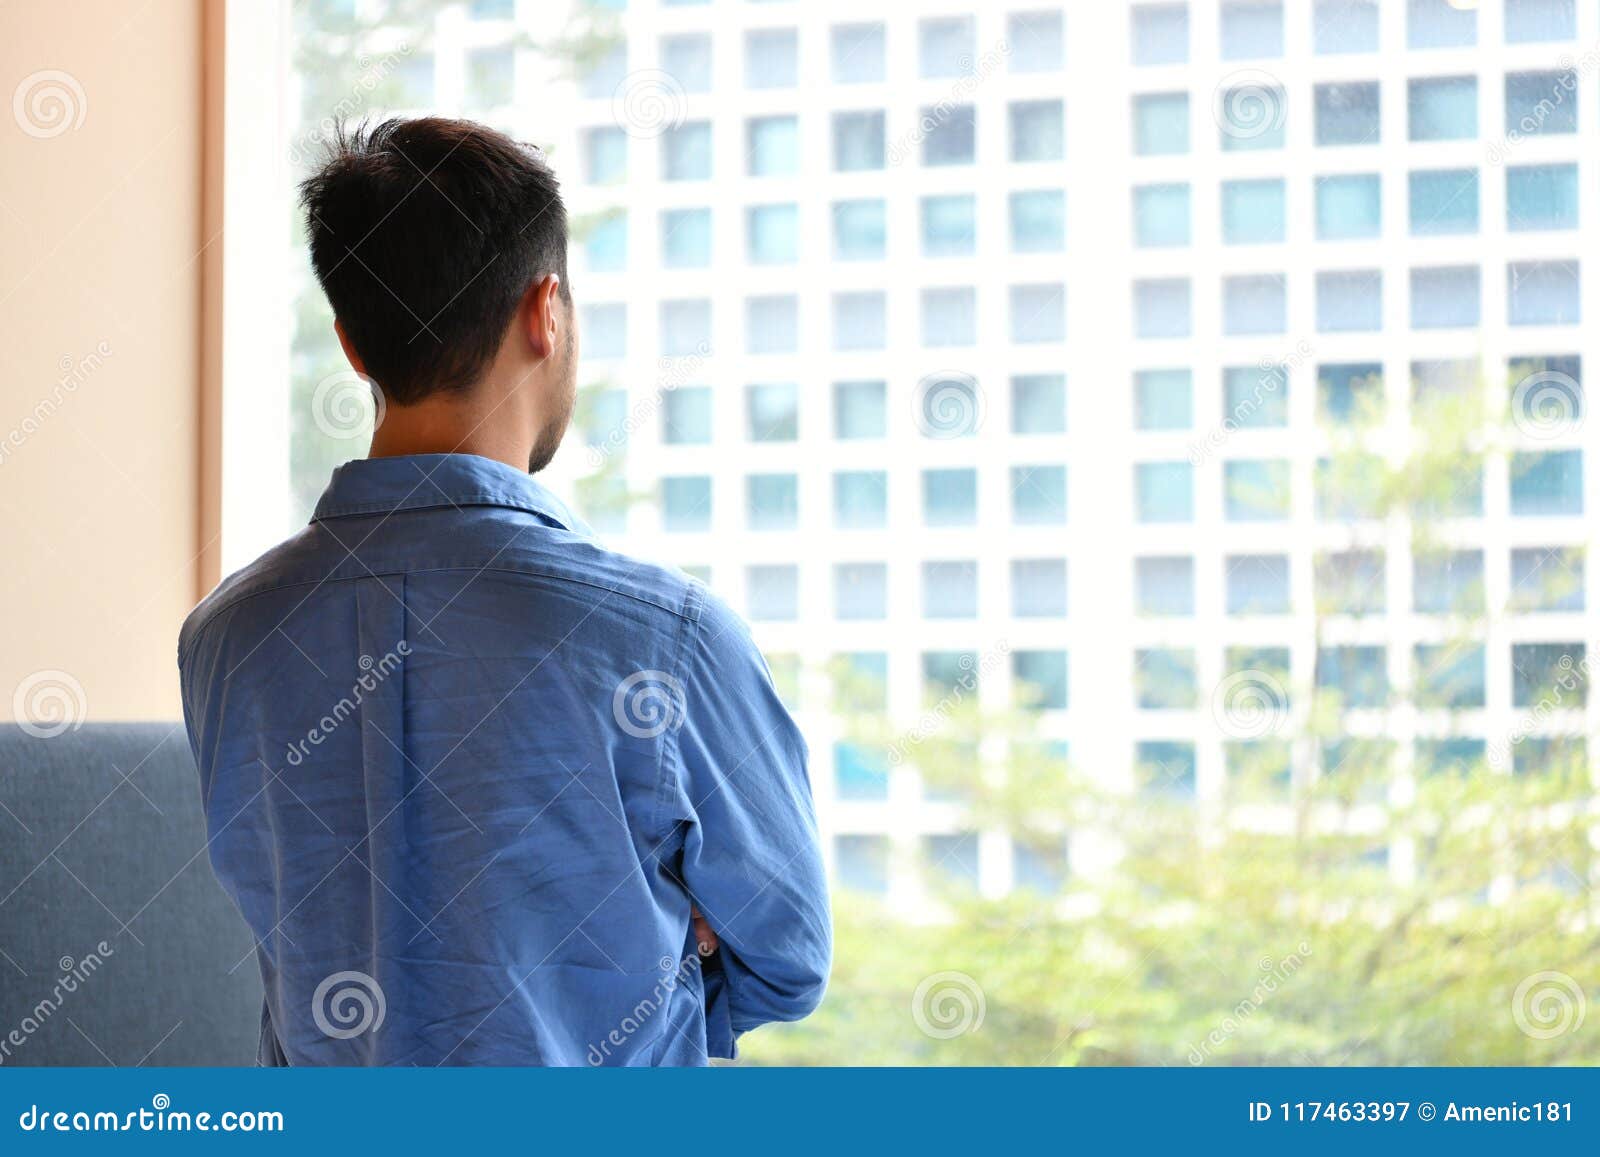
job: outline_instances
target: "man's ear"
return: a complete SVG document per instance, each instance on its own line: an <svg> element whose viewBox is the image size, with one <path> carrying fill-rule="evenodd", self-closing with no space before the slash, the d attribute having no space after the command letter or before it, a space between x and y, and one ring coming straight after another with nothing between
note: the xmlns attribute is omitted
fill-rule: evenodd
<svg viewBox="0 0 1600 1157"><path fill-rule="evenodd" d="M560 278L552 274L542 278L528 289L523 302L523 315L525 331L534 355L542 360L551 357L560 348L559 329L562 322L559 300Z"/></svg>
<svg viewBox="0 0 1600 1157"><path fill-rule="evenodd" d="M356 351L341 322L335 318L334 326L336 334L345 355L353 369L364 377L368 377L362 359Z"/></svg>

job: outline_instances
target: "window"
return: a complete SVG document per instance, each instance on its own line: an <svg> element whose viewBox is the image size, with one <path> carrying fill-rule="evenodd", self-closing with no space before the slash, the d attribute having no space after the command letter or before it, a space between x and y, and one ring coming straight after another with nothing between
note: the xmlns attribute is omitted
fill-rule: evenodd
<svg viewBox="0 0 1600 1157"><path fill-rule="evenodd" d="M836 171L853 172L883 169L885 162L885 125L883 112L870 111L866 112L842 112L833 114L833 164Z"/></svg>
<svg viewBox="0 0 1600 1157"><path fill-rule="evenodd" d="M611 127L599 127L585 130L583 134L584 166L584 179L591 184L608 184L620 182L626 178L628 137L622 129Z"/></svg>
<svg viewBox="0 0 1600 1157"><path fill-rule="evenodd" d="M1139 521L1146 523L1189 522L1193 520L1193 468L1188 462L1152 462L1136 464L1135 468L1136 480L1137 515Z"/></svg>
<svg viewBox="0 0 1600 1157"><path fill-rule="evenodd" d="M1439 615L1480 613L1484 605L1484 560L1482 550L1451 550L1420 554L1414 562L1413 585L1413 605L1418 614Z"/></svg>
<svg viewBox="0 0 1600 1157"><path fill-rule="evenodd" d="M799 583L798 568L792 565L759 565L747 567L746 579L749 614L752 621L794 621L799 615Z"/></svg>
<svg viewBox="0 0 1600 1157"><path fill-rule="evenodd" d="M1380 139L1380 92L1377 82L1320 83L1314 89L1315 112L1315 143L1319 146L1347 146L1376 144Z"/></svg>
<svg viewBox="0 0 1600 1157"><path fill-rule="evenodd" d="M974 18L963 16L951 18L925 19L919 23L919 74L925 78L941 78L970 76L974 73L976 53Z"/></svg>
<svg viewBox="0 0 1600 1157"><path fill-rule="evenodd" d="M1585 608L1584 584L1585 560L1581 548L1550 547L1514 548L1510 554L1510 600L1513 607L1525 613L1580 612Z"/></svg>
<svg viewBox="0 0 1600 1157"><path fill-rule="evenodd" d="M836 25L831 30L831 71L833 82L840 84L854 84L880 82L886 78L886 30L883 24L859 24L855 25Z"/></svg>
<svg viewBox="0 0 1600 1157"><path fill-rule="evenodd" d="M467 57L467 105L476 110L486 110L511 103L514 91L515 55L511 48L496 46L472 50Z"/></svg>
<svg viewBox="0 0 1600 1157"><path fill-rule="evenodd" d="M1066 432L1066 384L1064 376L1056 374L1032 374L1014 377L1011 381L1012 429L1013 434L1053 434Z"/></svg>
<svg viewBox="0 0 1600 1157"><path fill-rule="evenodd" d="M1224 463L1224 516L1231 521L1279 521L1287 518L1290 510L1290 488L1289 463L1279 460L1237 460Z"/></svg>
<svg viewBox="0 0 1600 1157"><path fill-rule="evenodd" d="M1147 740L1137 743L1135 761L1137 779L1141 789L1148 793L1186 798L1194 797L1196 789L1196 752L1194 743L1182 741Z"/></svg>
<svg viewBox="0 0 1600 1157"><path fill-rule="evenodd" d="M592 272L615 272L625 268L627 261L627 218L625 213L615 212L605 216L595 223L585 242L584 251L588 269Z"/></svg>
<svg viewBox="0 0 1600 1157"><path fill-rule="evenodd" d="M798 35L795 29L754 29L745 34L745 86L754 89L791 88L796 86L798 78Z"/></svg>
<svg viewBox="0 0 1600 1157"><path fill-rule="evenodd" d="M1407 0L1407 43L1411 49L1429 49L1471 46L1476 43L1477 35L1476 5L1450 0Z"/></svg>
<svg viewBox="0 0 1600 1157"><path fill-rule="evenodd" d="M1271 150L1284 148L1287 117L1287 96L1282 88L1253 81L1222 90L1215 112L1223 152Z"/></svg>
<svg viewBox="0 0 1600 1157"><path fill-rule="evenodd" d="M1533 72L1508 74L1505 83L1505 132L1514 140L1521 137L1576 133L1578 126L1578 81L1575 73L1569 72Z"/></svg>
<svg viewBox="0 0 1600 1157"><path fill-rule="evenodd" d="M786 266L800 260L800 205L753 205L746 209L746 252L750 262L756 266Z"/></svg>
<svg viewBox="0 0 1600 1157"><path fill-rule="evenodd" d="M1506 41L1514 44L1575 39L1577 33L1576 0L1507 0L1504 13Z"/></svg>
<svg viewBox="0 0 1600 1157"><path fill-rule="evenodd" d="M1061 651L1019 650L1013 652L1013 680L1022 703L1038 710L1065 710L1068 706L1068 655Z"/></svg>
<svg viewBox="0 0 1600 1157"><path fill-rule="evenodd" d="M1223 409L1222 420L1229 429L1255 429L1287 426L1289 417L1288 374L1284 367L1269 364L1241 367L1228 367L1223 369Z"/></svg>
<svg viewBox="0 0 1600 1157"><path fill-rule="evenodd" d="M663 529L672 532L694 532L710 530L712 510L712 480L706 476L680 476L662 478L662 513Z"/></svg>
<svg viewBox="0 0 1600 1157"><path fill-rule="evenodd" d="M923 617L929 619L969 619L977 617L978 587L977 563L972 561L945 561L936 560L922 563Z"/></svg>
<svg viewBox="0 0 1600 1157"><path fill-rule="evenodd" d="M842 440L883 437L886 432L886 383L879 381L843 381L834 384L835 437Z"/></svg>
<svg viewBox="0 0 1600 1157"><path fill-rule="evenodd" d="M920 202L922 247L923 255L928 257L969 256L976 251L977 210L975 197L969 194L949 194L923 197Z"/></svg>
<svg viewBox="0 0 1600 1157"><path fill-rule="evenodd" d="M1140 95L1134 98L1134 148L1137 155L1148 156L1186 154L1189 150L1189 105L1187 93Z"/></svg>
<svg viewBox="0 0 1600 1157"><path fill-rule="evenodd" d="M1007 43L1010 47L1009 67L1012 72L1021 73L1050 72L1061 68L1064 60L1063 14L1059 11L1010 12L1007 22Z"/></svg>
<svg viewBox="0 0 1600 1157"><path fill-rule="evenodd" d="M1061 618L1067 616L1067 562L1063 559L1014 559L1011 564L1012 615L1018 619Z"/></svg>
<svg viewBox="0 0 1600 1157"><path fill-rule="evenodd" d="M1511 463L1511 513L1516 516L1582 515L1583 511L1583 469L1581 452L1574 450L1526 451L1513 453Z"/></svg>
<svg viewBox="0 0 1600 1157"><path fill-rule="evenodd" d="M1313 13L1313 32L1314 50L1319 54L1340 54L1374 52L1379 48L1379 6L1377 0L1316 0Z"/></svg>
<svg viewBox="0 0 1600 1157"><path fill-rule="evenodd" d="M922 162L928 166L941 166L971 164L975 160L976 138L976 116L974 107L969 104L945 107L926 107L921 112L921 122L925 132L922 141Z"/></svg>
<svg viewBox="0 0 1600 1157"><path fill-rule="evenodd" d="M1486 705L1486 650L1481 644L1462 643L1420 644L1415 647L1414 666L1418 701L1425 707L1458 710L1480 708Z"/></svg>
<svg viewBox="0 0 1600 1157"><path fill-rule="evenodd" d="M1544 230L1576 229L1579 224L1579 194L1577 165L1568 163L1510 166L1506 170L1507 193L1507 229L1513 232Z"/></svg>
<svg viewBox="0 0 1600 1157"><path fill-rule="evenodd" d="M797 385L793 383L752 384L746 390L748 437L752 442L793 442L799 437L799 398Z"/></svg>
<svg viewBox="0 0 1600 1157"><path fill-rule="evenodd" d="M924 523L930 526L962 526L975 525L977 521L977 471L965 468L924 470L922 477Z"/></svg>
<svg viewBox="0 0 1600 1157"><path fill-rule="evenodd" d="M703 209L666 210L661 215L661 238L662 264L666 267L675 269L702 268L710 265L712 253L712 233L711 210Z"/></svg>
<svg viewBox="0 0 1600 1157"><path fill-rule="evenodd" d="M844 888L851 891L881 895L887 893L889 881L889 842L887 836L877 835L841 834L834 839L836 876Z"/></svg>
<svg viewBox="0 0 1600 1157"><path fill-rule="evenodd" d="M1508 321L1511 326L1545 325L1572 325L1580 321L1579 269L1576 262L1552 261L1511 262L1507 268Z"/></svg>
<svg viewBox="0 0 1600 1157"><path fill-rule="evenodd" d="M1382 287L1381 272L1376 270L1318 272L1316 279L1316 314L1318 331L1325 333L1377 331L1382 327Z"/></svg>
<svg viewBox="0 0 1600 1157"><path fill-rule="evenodd" d="M705 180L710 178L712 167L712 148L710 126L707 122L687 122L675 128L669 128L661 135L662 177L668 181Z"/></svg>
<svg viewBox="0 0 1600 1157"><path fill-rule="evenodd" d="M1058 252L1065 248L1065 195L1063 190L1032 190L1011 193L1009 198L1010 218L1010 246L1012 253L1027 253Z"/></svg>
<svg viewBox="0 0 1600 1157"><path fill-rule="evenodd" d="M798 120L795 116L774 116L750 119L747 123L747 151L748 173L752 176L790 176L799 170L799 143Z"/></svg>
<svg viewBox="0 0 1600 1157"><path fill-rule="evenodd" d="M1287 213L1285 183L1280 179L1225 180L1222 185L1223 240L1228 244L1251 244L1282 242L1285 238Z"/></svg>
<svg viewBox="0 0 1600 1157"><path fill-rule="evenodd" d="M968 287L924 289L921 294L922 344L929 347L973 345L976 340L977 310L975 289Z"/></svg>
<svg viewBox="0 0 1600 1157"><path fill-rule="evenodd" d="M879 529L887 524L887 474L880 471L847 471L834 474L833 485L835 526L841 529Z"/></svg>
<svg viewBox="0 0 1600 1157"><path fill-rule="evenodd" d="M886 618L888 598L887 565L880 563L851 563L835 565L834 573L835 616L840 619L855 620L873 620Z"/></svg>
<svg viewBox="0 0 1600 1157"><path fill-rule="evenodd" d="M1317 240L1330 241L1371 239L1381 235L1381 179L1377 174L1326 175L1315 180Z"/></svg>
<svg viewBox="0 0 1600 1157"><path fill-rule="evenodd" d="M1158 279L1135 281L1134 286L1135 331L1138 338L1149 339L1180 338L1189 336L1191 329L1191 287L1187 279Z"/></svg>
<svg viewBox="0 0 1600 1157"><path fill-rule="evenodd" d="M1331 693L1342 709L1380 708L1386 705L1389 693L1386 651L1382 646L1358 645L1341 645L1322 648L1318 651L1315 675L1319 692Z"/></svg>
<svg viewBox="0 0 1600 1157"><path fill-rule="evenodd" d="M680 387L664 395L662 441L670 445L706 444L712 440L713 418L713 406L711 389L704 387Z"/></svg>
<svg viewBox="0 0 1600 1157"><path fill-rule="evenodd" d="M1413 171L1409 178L1410 214L1411 231L1414 236L1436 236L1479 232L1479 178L1477 169Z"/></svg>
<svg viewBox="0 0 1600 1157"><path fill-rule="evenodd" d="M1411 326L1418 330L1476 326L1480 315L1480 295L1479 270L1475 267L1449 267L1428 269L1413 269L1411 275Z"/></svg>
<svg viewBox="0 0 1600 1157"><path fill-rule="evenodd" d="M793 530L798 520L798 477L793 474L754 474L746 477L746 507L748 528L755 531Z"/></svg>
<svg viewBox="0 0 1600 1157"><path fill-rule="evenodd" d="M835 742L833 751L838 797L843 800L860 801L882 801L888 799L888 763L881 754L848 741Z"/></svg>
<svg viewBox="0 0 1600 1157"><path fill-rule="evenodd" d="M1067 476L1065 467L1058 465L1012 466L1011 473L1012 522L1018 525L1052 525L1065 524L1067 520Z"/></svg>
<svg viewBox="0 0 1600 1157"><path fill-rule="evenodd" d="M1182 3L1170 4L1136 4L1132 10L1133 62L1140 66L1164 65L1183 63L1188 59L1189 45L1188 6Z"/></svg>
<svg viewBox="0 0 1600 1157"><path fill-rule="evenodd" d="M1231 555L1224 560L1227 614L1235 615L1287 614L1290 610L1290 562L1288 556L1272 554Z"/></svg>
<svg viewBox="0 0 1600 1157"><path fill-rule="evenodd" d="M798 348L799 332L798 299L792 295L770 295L746 299L745 336L745 348L747 353L759 355L794 353Z"/></svg>
<svg viewBox="0 0 1600 1157"><path fill-rule="evenodd" d="M884 293L873 291L835 293L833 297L833 329L835 350L866 350L883 348L886 339L887 319L887 303Z"/></svg>
<svg viewBox="0 0 1600 1157"><path fill-rule="evenodd" d="M1061 101L1014 102L1009 106L1010 128L1010 158L1012 162L1060 161L1065 155L1064 126L1064 109Z"/></svg>
<svg viewBox="0 0 1600 1157"><path fill-rule="evenodd" d="M1545 711L1581 709L1587 700L1586 646L1581 642L1564 643L1520 643L1512 645L1513 705L1520 708L1544 707Z"/></svg>
<svg viewBox="0 0 1600 1157"><path fill-rule="evenodd" d="M626 351L626 305L608 303L583 306L581 312L585 351L588 357L604 360L623 357Z"/></svg>
<svg viewBox="0 0 1600 1157"><path fill-rule="evenodd" d="M1135 243L1142 247L1160 247L1185 246L1190 243L1190 189L1188 183L1164 183L1134 187L1134 201Z"/></svg>
<svg viewBox="0 0 1600 1157"><path fill-rule="evenodd" d="M663 37L660 44L660 61L662 70L668 74L685 93L704 93L710 91L712 78L712 42L709 34L686 34Z"/></svg>
<svg viewBox="0 0 1600 1157"><path fill-rule="evenodd" d="M1143 430L1163 430L1188 429L1193 425L1192 406L1192 374L1188 369L1140 370L1134 374L1135 422L1137 428Z"/></svg>
<svg viewBox="0 0 1600 1157"><path fill-rule="evenodd" d="M1137 706L1142 710L1189 710L1197 706L1198 694L1195 654L1192 649L1154 648L1136 650L1134 686Z"/></svg>
<svg viewBox="0 0 1600 1157"><path fill-rule="evenodd" d="M881 199L861 199L835 202L833 207L834 255L837 260L848 261L881 260L885 257L887 246L887 204Z"/></svg>
<svg viewBox="0 0 1600 1157"><path fill-rule="evenodd" d="M1014 285L1009 291L1010 337L1014 344L1026 344L1063 341L1066 335L1065 298L1064 288L1060 284Z"/></svg>
<svg viewBox="0 0 1600 1157"><path fill-rule="evenodd" d="M1140 615L1155 617L1186 617L1194 615L1194 563L1192 558L1185 556L1139 558L1135 560L1136 610Z"/></svg>
<svg viewBox="0 0 1600 1157"><path fill-rule="evenodd" d="M1278 57L1283 54L1283 34L1284 12L1282 3L1259 0L1225 0L1220 9L1221 25L1220 29L1221 55L1224 60Z"/></svg>
<svg viewBox="0 0 1600 1157"><path fill-rule="evenodd" d="M1414 80L1409 82L1408 103L1409 139L1416 142L1473 139L1478 134L1477 81L1473 76Z"/></svg>
<svg viewBox="0 0 1600 1157"><path fill-rule="evenodd" d="M1242 275L1223 278L1223 332L1229 335L1255 335L1284 333L1287 325L1287 292L1284 278L1274 275Z"/></svg>

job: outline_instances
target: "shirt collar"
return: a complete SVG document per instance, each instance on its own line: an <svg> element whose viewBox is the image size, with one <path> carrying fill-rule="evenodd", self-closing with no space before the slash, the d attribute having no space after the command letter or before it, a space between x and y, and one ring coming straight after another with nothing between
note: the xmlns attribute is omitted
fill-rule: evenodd
<svg viewBox="0 0 1600 1157"><path fill-rule="evenodd" d="M407 455L370 459L355 459L336 468L311 517L314 522L340 517L450 506L493 505L525 510L561 528L586 533L585 525L550 491L529 474L500 462L469 453Z"/></svg>

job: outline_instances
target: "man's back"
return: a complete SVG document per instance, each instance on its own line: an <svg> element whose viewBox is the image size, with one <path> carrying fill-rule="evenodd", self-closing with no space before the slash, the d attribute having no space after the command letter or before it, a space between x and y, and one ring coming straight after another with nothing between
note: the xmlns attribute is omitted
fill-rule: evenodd
<svg viewBox="0 0 1600 1157"><path fill-rule="evenodd" d="M187 723L200 770L213 866L255 932L266 988L263 1059L296 1064L692 1064L732 1052L733 1036L762 1022L803 1017L821 999L831 938L802 739L778 700L763 662L739 619L687 577L605 551L546 489L512 467L468 454L436 454L354 461L338 470L310 527L219 587L185 623L179 654ZM722 947L702 960L690 924L691 904L707 918Z"/></svg>

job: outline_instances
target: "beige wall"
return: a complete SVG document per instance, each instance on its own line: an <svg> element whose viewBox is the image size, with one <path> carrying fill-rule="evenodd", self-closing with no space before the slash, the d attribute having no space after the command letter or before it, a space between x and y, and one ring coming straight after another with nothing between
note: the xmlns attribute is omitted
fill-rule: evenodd
<svg viewBox="0 0 1600 1157"><path fill-rule="evenodd" d="M11 718L18 685L50 691L37 672L62 671L69 696L79 686L89 719L177 718L174 638L201 582L200 388L205 217L202 212L202 15L199 1L12 0L0 8L0 276L0 718ZM52 86L67 104L50 101Z"/></svg>

